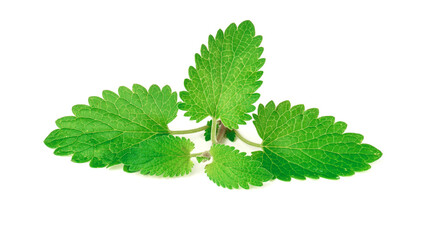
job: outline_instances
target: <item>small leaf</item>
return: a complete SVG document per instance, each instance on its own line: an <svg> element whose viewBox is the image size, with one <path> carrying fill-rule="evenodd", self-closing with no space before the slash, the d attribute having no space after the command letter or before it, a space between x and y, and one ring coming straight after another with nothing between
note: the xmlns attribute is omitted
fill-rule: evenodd
<svg viewBox="0 0 427 240"><path fill-rule="evenodd" d="M119 87L119 95L110 91L103 91L103 98L97 97L89 97L89 105L74 105L73 110L74 116L63 117L57 120L56 123L59 129L52 131L44 141L47 146L51 148L55 148L54 154L61 156L73 155L71 160L78 163L89 162L91 167L100 167L111 166L120 163L118 159L126 153L128 149L142 142L160 135L164 135L169 133L168 124L176 117L178 109L177 104L177 93L171 91L170 86L165 86L162 90L156 85L152 85L148 91L142 86L135 84L131 90L125 87Z"/></svg>
<svg viewBox="0 0 427 240"><path fill-rule="evenodd" d="M236 135L234 130L231 130L227 129L226 132L226 138L227 138L232 142L234 142L236 138Z"/></svg>
<svg viewBox="0 0 427 240"><path fill-rule="evenodd" d="M148 140L140 143L136 146L132 148L121 158L121 162L125 165L125 170L128 172L133 172L140 171L142 174L169 177L181 176L189 173L193 167L193 163L190 159L190 153L194 148L194 144L189 139L177 137L170 135L165 135Z"/></svg>
<svg viewBox="0 0 427 240"><path fill-rule="evenodd" d="M211 139L212 122L212 120L209 120L207 123L208 128L206 129L204 133L205 141L210 141Z"/></svg>
<svg viewBox="0 0 427 240"><path fill-rule="evenodd" d="M230 189L242 187L243 188L248 189L250 184L254 186L262 186L264 181L265 182L269 180L273 177L266 169L262 168L260 162L252 159L250 156L246 156L245 152L240 152L233 147L220 144L216 144L211 147L210 152L213 158L213 162L205 166L205 171L210 179L218 185Z"/></svg>
<svg viewBox="0 0 427 240"><path fill-rule="evenodd" d="M256 36L254 25L249 21L244 21L238 27L233 22L224 32L220 29L215 36L217 37L209 36L208 47L202 45L201 50L201 54L196 54L195 58L196 62L196 67L189 67L189 79L185 80L184 84L186 91L180 92L180 96L183 102L179 105L180 109L187 111L184 116L189 116L191 120L195 120L199 122L209 116L217 119L221 119L224 125L231 129L237 129L242 124L251 119L251 116L247 114L255 110L253 103L259 98L259 94L254 92L262 85L260 79L262 75L260 68L264 65L265 59L260 58L263 49L260 45L262 40L262 36Z"/></svg>
<svg viewBox="0 0 427 240"><path fill-rule="evenodd" d="M362 144L363 136L355 133L344 133L347 126L344 122L335 122L334 117L328 116L318 118L319 111L316 108L305 110L303 105L291 106L289 100L281 103L276 107L274 102L269 102L265 107L261 104L258 108L258 114L254 114L254 124L260 137L262 138L263 151L252 153L252 156L262 162L263 167L270 171L276 177L281 180L288 181L292 178L299 179L306 179L306 177L316 179L320 177L331 179L337 179L341 176L348 176L352 175L356 172L364 171L370 168L369 164L380 158L382 154L379 150L372 146L367 144Z"/></svg>

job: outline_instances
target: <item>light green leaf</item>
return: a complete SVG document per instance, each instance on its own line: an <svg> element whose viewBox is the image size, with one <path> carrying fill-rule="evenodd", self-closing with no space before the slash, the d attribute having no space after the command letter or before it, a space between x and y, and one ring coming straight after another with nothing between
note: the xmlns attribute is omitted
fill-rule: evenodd
<svg viewBox="0 0 427 240"><path fill-rule="evenodd" d="M246 124L244 123L252 118L247 114L255 110L253 104L260 96L254 92L261 86L260 76L261 78L262 72L258 70L263 66L265 59L260 59L263 49L260 45L262 40L262 36L255 36L255 29L253 24L249 21L244 21L238 27L233 23L225 30L225 34L222 30L218 31L215 38L211 35L208 42L208 48L203 44L201 48L201 54L196 54L196 67L189 67L189 79L185 80L184 84L187 91L180 92L180 96L183 101L180 105L181 109L187 111L184 116L189 116L191 120L195 120L199 122L209 116L217 119L221 119L224 125L231 129L237 129L239 124Z"/></svg>
<svg viewBox="0 0 427 240"><path fill-rule="evenodd" d="M245 152L240 152L233 147L220 144L216 144L211 147L210 153L213 158L213 162L205 166L205 171L210 179L218 185L229 189L242 187L243 188L248 189L250 184L254 186L262 186L264 181L265 182L269 180L273 177L266 169L262 168L260 162L252 159L250 156L246 156Z"/></svg>
<svg viewBox="0 0 427 240"><path fill-rule="evenodd" d="M156 136L169 133L168 124L176 117L178 109L177 106L177 93L171 91L170 86L165 86L162 90L156 85L151 86L148 92L144 87L135 84L131 90L125 87L119 87L119 95L109 91L103 91L103 98L97 97L89 97L89 105L75 105L72 110L75 116L64 117L57 120L56 123L59 129L54 130L44 141L47 146L52 148L56 148L54 154L61 156L73 155L71 160L78 163L90 161L90 167L102 167L114 165L119 163L118 159L130 148L140 143Z"/></svg>
<svg viewBox="0 0 427 240"><path fill-rule="evenodd" d="M344 133L347 126L344 122L335 122L334 117L328 116L318 118L319 111L316 108L305 110L303 105L291 106L289 100L281 103L276 107L273 102L269 102L265 107L261 104L258 108L258 114L254 114L254 124L260 137L262 138L263 152L252 152L252 156L262 162L262 166L271 172L276 177L281 180L288 181L292 178L299 179L311 178L316 179L320 177L331 179L337 179L341 176L348 176L352 175L356 172L364 171L370 168L369 164L380 158L382 154L379 150L372 146L367 144L362 144L363 136L355 133Z"/></svg>
<svg viewBox="0 0 427 240"><path fill-rule="evenodd" d="M126 171L131 172L140 171L142 174L169 177L181 176L189 173L193 167L193 163L190 159L190 153L194 148L194 144L189 139L177 137L170 135L163 135L140 143L136 146L132 148L121 158L121 162L126 166Z"/></svg>

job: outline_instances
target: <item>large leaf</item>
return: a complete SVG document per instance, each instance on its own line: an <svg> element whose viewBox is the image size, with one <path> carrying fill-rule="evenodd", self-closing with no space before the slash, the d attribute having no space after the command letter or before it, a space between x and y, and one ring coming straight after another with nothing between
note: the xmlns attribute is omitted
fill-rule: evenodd
<svg viewBox="0 0 427 240"><path fill-rule="evenodd" d="M254 124L260 137L262 138L263 152L253 152L253 157L262 162L263 167L270 171L277 179L288 181L292 178L303 179L307 177L316 179L320 177L331 179L337 179L341 176L349 176L354 174L355 172L364 171L370 168L369 164L381 157L382 153L377 149L370 145L362 143L363 136L355 133L344 133L347 126L344 122L335 122L334 117L328 116L318 118L319 110L314 108L305 111L303 105L291 106L289 100L281 103L276 107L273 102L269 102L265 107L261 104L258 109L258 115L254 114Z"/></svg>
<svg viewBox="0 0 427 240"><path fill-rule="evenodd" d="M90 167L102 167L114 165L119 163L119 158L125 154L128 149L140 143L156 136L169 133L168 124L176 117L178 109L177 106L177 93L171 91L170 86L165 86L162 90L156 85L151 86L148 91L143 87L139 85L134 85L132 91L125 87L119 87L119 95L109 91L103 91L103 98L97 97L89 97L89 105L76 105L72 108L74 115L57 119L56 123L59 129L53 130L44 141L47 146L55 149L54 154L61 156L73 155L72 161L80 163L90 161Z"/></svg>
<svg viewBox="0 0 427 240"><path fill-rule="evenodd" d="M201 54L196 54L196 67L189 67L189 79L186 79L184 83L186 90L179 94L183 102L180 106L181 109L187 111L185 115L198 122L210 116L216 119L221 119L224 125L231 129L237 129L239 124L243 124L252 118L247 113L251 112L255 110L253 104L260 96L254 92L261 86L260 76L261 78L262 72L258 70L263 66L265 59L260 59L263 49L260 45L263 37L255 35L255 29L253 25L250 21L244 21L238 27L233 23L225 30L225 34L222 30L218 31L215 38L211 35L208 42L208 48L203 44L201 48Z"/></svg>

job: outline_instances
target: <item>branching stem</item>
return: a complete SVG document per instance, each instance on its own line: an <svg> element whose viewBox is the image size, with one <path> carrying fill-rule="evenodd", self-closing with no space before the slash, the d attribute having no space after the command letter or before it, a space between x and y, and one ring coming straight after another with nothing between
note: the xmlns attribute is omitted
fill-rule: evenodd
<svg viewBox="0 0 427 240"><path fill-rule="evenodd" d="M170 134L174 135L185 134L189 134L199 132L207 129L209 127L207 126L203 126L198 128L186 130L175 130L177 131L169 130Z"/></svg>
<svg viewBox="0 0 427 240"><path fill-rule="evenodd" d="M234 130L236 135L240 140L249 145L256 147L262 148L262 144L256 143L249 140L243 137L239 132L240 131Z"/></svg>
<svg viewBox="0 0 427 240"><path fill-rule="evenodd" d="M217 134L218 121L216 118L212 118L211 136L212 144L216 144L224 138L226 128L220 123L219 125L221 134ZM168 131L173 135L188 134L194 133L206 130L209 126L203 126L198 128L186 130L172 130ZM240 134L238 130L234 130L234 131L239 139L245 143L249 145L257 147L262 148L262 144L256 143L249 140L245 138ZM196 153L189 156L194 157L196 157L203 153ZM223 129L220 128L222 127Z"/></svg>

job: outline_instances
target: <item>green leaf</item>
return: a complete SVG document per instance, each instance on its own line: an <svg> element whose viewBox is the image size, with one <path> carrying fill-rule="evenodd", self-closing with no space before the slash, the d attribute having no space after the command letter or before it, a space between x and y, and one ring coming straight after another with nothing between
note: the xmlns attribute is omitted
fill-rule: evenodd
<svg viewBox="0 0 427 240"><path fill-rule="evenodd" d="M213 158L213 162L205 166L205 171L210 179L218 185L230 189L242 187L243 188L248 189L250 184L254 186L262 186L264 181L265 182L269 180L273 177L266 169L262 168L260 162L252 159L250 156L246 156L245 152L240 152L233 147L220 144L214 144L211 148L210 152Z"/></svg>
<svg viewBox="0 0 427 240"><path fill-rule="evenodd" d="M316 179L320 177L331 179L337 179L341 176L348 176L352 175L356 172L364 171L370 168L369 164L380 158L382 154L379 150L372 146L367 144L362 144L363 136L355 133L344 133L347 126L344 122L335 122L334 117L328 116L318 118L319 111L316 108L305 110L303 105L291 106L289 100L281 103L276 107L273 102L269 102L265 107L261 104L258 109L258 115L254 114L254 124L260 137L262 138L263 152L254 152L252 156L262 162L262 166L271 172L276 177L281 180L288 181L292 178L299 179L306 179L306 177Z"/></svg>
<svg viewBox="0 0 427 240"><path fill-rule="evenodd" d="M90 161L90 167L100 167L111 166L119 163L118 159L126 153L128 149L155 136L160 135L169 134L168 124L177 116L177 93L171 91L170 86L165 86L162 90L156 85L152 85L148 91L144 87L135 84L131 90L125 87L119 87L119 95L109 91L103 91L103 98L97 97L89 97L89 105L76 105L72 108L74 115L57 119L56 123L59 129L54 130L44 141L47 146L51 148L56 148L54 154L61 156L73 155L71 161L81 163Z"/></svg>
<svg viewBox="0 0 427 240"><path fill-rule="evenodd" d="M204 134L205 140L206 141L210 141L211 139L212 122L212 121L213 120L209 120L206 125L209 127L205 130Z"/></svg>
<svg viewBox="0 0 427 240"><path fill-rule="evenodd" d="M227 129L226 132L226 138L230 140L232 142L234 142L236 138L236 135L234 130L231 130Z"/></svg>
<svg viewBox="0 0 427 240"><path fill-rule="evenodd" d="M126 166L126 171L131 172L140 171L142 174L169 177L181 176L189 173L193 167L193 163L190 159L190 153L194 148L194 144L189 139L177 137L170 135L166 135L150 139L140 143L136 146L132 148L121 158L121 162Z"/></svg>
<svg viewBox="0 0 427 240"><path fill-rule="evenodd" d="M180 96L183 101L180 105L180 109L187 111L185 115L198 122L210 116L216 119L221 119L224 125L231 129L237 129L239 124L245 124L245 121L251 120L251 116L247 114L255 110L253 103L257 101L260 95L254 92L263 84L259 80L263 73L259 69L265 64L265 59L260 59L263 49L260 45L262 40L262 36L255 36L255 29L253 24L249 21L244 21L238 27L233 23L225 30L225 34L222 30L218 31L215 38L211 35L208 42L208 48L203 44L201 48L201 54L196 54L195 58L196 62L196 67L189 67L189 79L186 79L184 83L186 91L180 92Z"/></svg>
<svg viewBox="0 0 427 240"><path fill-rule="evenodd" d="M208 128L207 129L206 128L204 133L205 141L210 141L211 139L212 119L211 121L210 119L207 123ZM231 130L227 128L225 132L225 134L226 138L230 140L232 142L234 142L236 136L234 130ZM217 133L219 129L217 127Z"/></svg>

